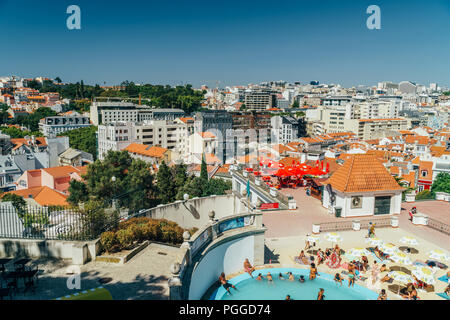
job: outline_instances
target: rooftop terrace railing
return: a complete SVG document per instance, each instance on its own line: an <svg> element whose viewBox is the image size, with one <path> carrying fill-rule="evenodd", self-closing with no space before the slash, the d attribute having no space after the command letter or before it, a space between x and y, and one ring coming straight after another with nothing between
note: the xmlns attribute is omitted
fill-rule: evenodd
<svg viewBox="0 0 450 320"><path fill-rule="evenodd" d="M319 223L321 232L324 231L328 232L337 231L344 231L353 229L353 220L347 220L345 221L337 221L333 222ZM361 228L368 228L370 222L376 225L376 227L391 227L391 216L387 217L379 218L361 219L358 219Z"/></svg>
<svg viewBox="0 0 450 320"><path fill-rule="evenodd" d="M447 235L450 235L450 225L435 219L429 217L427 226L438 231L443 233Z"/></svg>

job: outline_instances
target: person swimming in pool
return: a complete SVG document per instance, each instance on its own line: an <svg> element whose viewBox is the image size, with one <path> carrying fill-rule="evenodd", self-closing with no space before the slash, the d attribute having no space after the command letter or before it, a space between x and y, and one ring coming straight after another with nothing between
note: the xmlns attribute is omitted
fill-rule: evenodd
<svg viewBox="0 0 450 320"><path fill-rule="evenodd" d="M300 283L304 283L305 281L305 279L303 275L300 275L299 280Z"/></svg>
<svg viewBox="0 0 450 320"><path fill-rule="evenodd" d="M263 277L261 273L259 273L256 279L256 280L260 281L263 280L264 277Z"/></svg>
<svg viewBox="0 0 450 320"><path fill-rule="evenodd" d="M336 273L334 278L333 280L337 283L335 284L340 283L341 287L342 285L342 283L343 279L339 273Z"/></svg>
<svg viewBox="0 0 450 320"><path fill-rule="evenodd" d="M312 280L314 280L315 279L317 275L319 275L316 267L314 263L311 264L309 279Z"/></svg>
<svg viewBox="0 0 450 320"><path fill-rule="evenodd" d="M290 281L294 281L295 279L294 274L293 276L292 272L288 272L287 275L288 273L288 278Z"/></svg>
<svg viewBox="0 0 450 320"><path fill-rule="evenodd" d="M324 300L325 296L324 293L324 289L322 288L320 288L318 295L317 300Z"/></svg>
<svg viewBox="0 0 450 320"><path fill-rule="evenodd" d="M223 271L219 277L219 280L222 286L231 294L230 288L235 288L233 289L237 290L235 286L231 284L226 280L225 274Z"/></svg>
<svg viewBox="0 0 450 320"><path fill-rule="evenodd" d="M286 300L291 300L291 299L290 295L287 295L285 299Z"/></svg>
<svg viewBox="0 0 450 320"><path fill-rule="evenodd" d="M267 275L267 280L269 281L273 281L273 280L272 276L270 272L268 272Z"/></svg>
<svg viewBox="0 0 450 320"><path fill-rule="evenodd" d="M281 280L285 280L285 279L282 274L283 273L279 273L278 279Z"/></svg>

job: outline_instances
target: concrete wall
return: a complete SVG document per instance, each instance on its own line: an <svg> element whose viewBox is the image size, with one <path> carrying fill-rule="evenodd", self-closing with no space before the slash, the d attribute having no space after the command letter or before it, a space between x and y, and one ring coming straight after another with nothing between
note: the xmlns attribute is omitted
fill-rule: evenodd
<svg viewBox="0 0 450 320"><path fill-rule="evenodd" d="M355 217L372 216L374 215L375 197L380 196L391 196L390 214L400 214L401 208L401 191L391 192L376 192L368 193L348 194L344 194L336 190L335 189L336 199L336 207L342 207L342 217ZM362 208L351 208L351 200L352 196L362 196ZM323 204L324 208L329 208L330 204L330 197L326 189L324 189Z"/></svg>
<svg viewBox="0 0 450 320"><path fill-rule="evenodd" d="M26 239L0 239L0 256L7 257L28 257L35 258L48 257L62 259L72 259L72 264L83 264L90 260L94 260L99 250L99 245L98 241L91 241L87 242L79 241L43 240Z"/></svg>
<svg viewBox="0 0 450 320"><path fill-rule="evenodd" d="M233 240L222 244L207 252L197 266L192 275L189 291L189 300L199 300L208 289L218 278L221 273L230 274L238 272L243 269L243 262L247 257L252 264L256 264L254 255L255 235L245 237Z"/></svg>
<svg viewBox="0 0 450 320"><path fill-rule="evenodd" d="M195 227L200 228L209 222L209 217L208 215L211 210L215 210L215 218L218 219L239 213L241 213L241 208L239 200L233 194L228 195L204 197L202 198L192 199L183 204L183 201L178 201L174 203L153 208L147 211L145 216L157 219L161 219L163 218L177 223L184 228L190 228Z"/></svg>

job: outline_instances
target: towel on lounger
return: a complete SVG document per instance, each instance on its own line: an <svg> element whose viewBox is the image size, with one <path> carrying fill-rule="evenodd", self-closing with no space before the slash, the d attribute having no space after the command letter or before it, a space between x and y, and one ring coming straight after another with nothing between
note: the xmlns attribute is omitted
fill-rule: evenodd
<svg viewBox="0 0 450 320"><path fill-rule="evenodd" d="M446 295L448 294L442 293L436 293L437 295L445 299L450 300L450 296Z"/></svg>

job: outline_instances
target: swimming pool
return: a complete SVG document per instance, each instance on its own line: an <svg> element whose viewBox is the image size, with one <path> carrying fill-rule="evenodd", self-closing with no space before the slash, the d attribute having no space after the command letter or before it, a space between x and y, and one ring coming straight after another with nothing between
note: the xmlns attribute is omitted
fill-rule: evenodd
<svg viewBox="0 0 450 320"><path fill-rule="evenodd" d="M293 300L313 300L317 299L317 295L320 288L324 289L325 300L376 300L379 294L357 284L350 288L348 286L348 277L344 275L343 285L337 284L333 281L334 275L324 273L320 271L320 276L313 280L309 280L309 269L283 268L259 269L252 274L255 278L260 273L265 277L268 272L272 273L273 283L271 283L265 278L261 281L251 278L247 272L229 280L230 283L236 286L237 290L230 288L232 295L228 294L225 289L221 286L213 292L210 298L212 300L281 300L285 299L286 295L290 295ZM295 277L296 281L282 280L277 280L280 272L287 279L286 272L292 272ZM298 280L300 275L305 276L305 282L301 284Z"/></svg>

